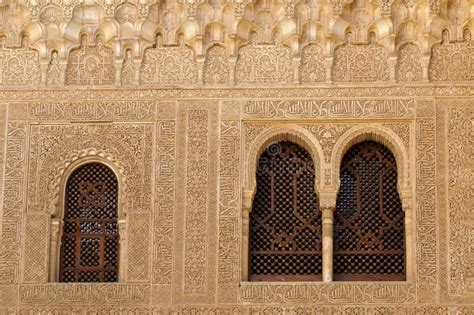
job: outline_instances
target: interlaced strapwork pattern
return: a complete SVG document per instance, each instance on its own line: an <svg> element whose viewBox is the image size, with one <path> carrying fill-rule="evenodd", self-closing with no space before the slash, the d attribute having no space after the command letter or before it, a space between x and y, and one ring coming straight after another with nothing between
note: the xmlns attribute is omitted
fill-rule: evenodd
<svg viewBox="0 0 474 315"><path fill-rule="evenodd" d="M321 214L315 189L314 165L310 154L303 148L291 142L280 142L270 146L261 156L259 160L259 168L257 172L257 188L250 219L250 280L316 280L320 278L322 265L321 246Z"/></svg>
<svg viewBox="0 0 474 315"><path fill-rule="evenodd" d="M397 170L395 158L388 148L378 143L371 141L366 141L355 145L346 153L341 164L340 178L341 184L335 214L334 245L334 279L339 280L405 280L405 251L404 214L397 188Z"/></svg>
<svg viewBox="0 0 474 315"><path fill-rule="evenodd" d="M114 282L118 280L118 268L119 234L117 219L118 184L114 173L105 165L98 163L91 163L83 166L74 171L68 180L66 190L64 225L61 250L60 275L60 282Z"/></svg>

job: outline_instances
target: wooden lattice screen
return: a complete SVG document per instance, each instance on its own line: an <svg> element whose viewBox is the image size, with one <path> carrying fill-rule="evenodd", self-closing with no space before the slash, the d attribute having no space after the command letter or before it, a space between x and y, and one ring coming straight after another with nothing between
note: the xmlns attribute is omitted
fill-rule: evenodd
<svg viewBox="0 0 474 315"><path fill-rule="evenodd" d="M404 215L399 195L397 191L397 169L394 155L384 146L374 141L367 141L355 145L346 153L341 164L340 175L340 186L335 213L334 246L334 280L405 280L405 248Z"/></svg>
<svg viewBox="0 0 474 315"><path fill-rule="evenodd" d="M249 262L250 268L249 277L251 281L320 280L322 264L321 243L321 214L315 189L314 165L310 154L303 148L291 142L280 142L270 146L260 157L257 174L257 188L250 219L250 243Z"/></svg>
<svg viewBox="0 0 474 315"><path fill-rule="evenodd" d="M64 225L61 248L60 269L59 281L64 282L114 282L118 280L119 235L117 219L118 185L115 174L105 165L98 163L91 163L82 166L73 172L67 182L65 204Z"/></svg>

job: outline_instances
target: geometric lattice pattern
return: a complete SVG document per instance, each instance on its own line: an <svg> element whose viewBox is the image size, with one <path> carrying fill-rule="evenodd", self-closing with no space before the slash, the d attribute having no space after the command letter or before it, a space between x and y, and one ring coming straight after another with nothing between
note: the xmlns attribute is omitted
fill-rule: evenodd
<svg viewBox="0 0 474 315"><path fill-rule="evenodd" d="M116 177L111 169L100 163L91 163L82 166L73 172L68 180L66 188L65 210L60 263L60 282L117 282L118 276L119 233L117 219L118 185Z"/></svg>
<svg viewBox="0 0 474 315"><path fill-rule="evenodd" d="M345 155L341 164L340 177L341 183L336 205L334 231L334 280L405 280L405 248L404 215L399 195L397 191L397 170L395 158L388 148L374 141L367 141L354 145Z"/></svg>
<svg viewBox="0 0 474 315"><path fill-rule="evenodd" d="M257 174L257 188L250 219L250 280L259 281L317 280L321 279L322 259L321 214L315 189L315 180L313 160L308 152L303 148L291 142L286 141L273 144L260 156Z"/></svg>

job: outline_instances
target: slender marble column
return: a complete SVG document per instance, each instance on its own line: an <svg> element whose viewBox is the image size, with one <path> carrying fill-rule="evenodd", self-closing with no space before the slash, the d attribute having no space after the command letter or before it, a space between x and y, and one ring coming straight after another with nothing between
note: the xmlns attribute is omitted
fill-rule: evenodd
<svg viewBox="0 0 474 315"><path fill-rule="evenodd" d="M248 281L249 279L248 272L249 274L249 219L250 209L243 209L242 216L242 267L241 271L242 281Z"/></svg>
<svg viewBox="0 0 474 315"><path fill-rule="evenodd" d="M249 221L254 191L246 188L243 192L242 209L242 253L241 258L242 256L241 267L241 281L249 281Z"/></svg>
<svg viewBox="0 0 474 315"><path fill-rule="evenodd" d="M332 190L324 190L320 192L320 205L322 213L322 278L323 282L333 282L333 240L334 218L334 213L336 204L337 194L337 190L330 189Z"/></svg>
<svg viewBox="0 0 474 315"><path fill-rule="evenodd" d="M413 217L412 204L412 200L410 192L402 192L402 204L404 212L405 222L405 252L406 280L410 282L415 281L414 272L414 235Z"/></svg>
<svg viewBox="0 0 474 315"><path fill-rule="evenodd" d="M119 219L117 223L118 223L119 231L119 243L120 249L119 254L120 252L119 265L119 282L126 282L126 275L128 263L126 253L128 252L127 233L126 220L124 219Z"/></svg>
<svg viewBox="0 0 474 315"><path fill-rule="evenodd" d="M331 282L333 279L333 236L334 214L334 207L326 207L322 209L322 257L323 263L322 272L323 282Z"/></svg>
<svg viewBox="0 0 474 315"><path fill-rule="evenodd" d="M57 282L59 279L58 274L59 276L59 260L60 238L63 224L62 220L53 219L51 223L50 235L51 239L50 247L49 268L49 282Z"/></svg>

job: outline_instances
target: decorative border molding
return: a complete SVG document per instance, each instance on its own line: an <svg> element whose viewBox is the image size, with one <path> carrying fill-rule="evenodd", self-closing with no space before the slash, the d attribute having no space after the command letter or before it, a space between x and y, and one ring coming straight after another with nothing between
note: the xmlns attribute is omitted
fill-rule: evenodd
<svg viewBox="0 0 474 315"><path fill-rule="evenodd" d="M282 85L274 85L270 88L264 86L258 87L218 87L198 88L187 86L176 88L137 87L133 88L89 88L73 87L57 89L40 88L34 89L17 88L19 89L7 88L0 90L0 101L21 102L25 101L44 102L62 101L66 99L103 101L142 100L155 101L159 99L177 99L181 98L196 99L218 98L223 99L249 98L256 99L269 98L273 99L282 98L294 98L298 99L319 98L325 99L342 98L350 99L361 98L380 99L395 98L404 100L417 97L474 97L473 83L449 84L392 85L388 84L342 84L334 85L289 87Z"/></svg>
<svg viewBox="0 0 474 315"><path fill-rule="evenodd" d="M72 172L79 167L85 164L96 162L103 163L112 169L116 175L119 183L119 199L122 200L127 200L127 182L123 167L122 167L117 159L105 151L94 148L88 148L76 152L72 154L64 160L60 168L57 169L55 178L54 179L52 199L49 209L49 213L52 217L59 218L63 218L63 202L60 197L65 195L64 194L66 182ZM120 201L119 202L118 212L119 218L124 218L125 212L121 205Z"/></svg>
<svg viewBox="0 0 474 315"><path fill-rule="evenodd" d="M375 124L363 124L353 127L344 133L337 141L333 148L331 156L331 168L334 173L333 177L335 184L337 190L340 184L339 178L340 164L344 155L352 146L362 141L371 140L379 142L389 148L396 158L398 178L398 190L401 192L407 190L411 186L408 169L409 169L408 149L398 135L390 129L381 125Z"/></svg>

